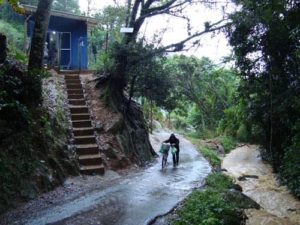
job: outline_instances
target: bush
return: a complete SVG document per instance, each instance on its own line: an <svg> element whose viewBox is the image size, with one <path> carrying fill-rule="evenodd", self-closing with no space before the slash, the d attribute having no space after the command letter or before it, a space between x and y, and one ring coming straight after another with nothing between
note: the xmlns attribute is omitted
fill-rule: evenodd
<svg viewBox="0 0 300 225"><path fill-rule="evenodd" d="M221 165L221 161L216 152L208 148L203 147L199 149L201 150L200 151L204 157L208 160L213 167L220 167Z"/></svg>
<svg viewBox="0 0 300 225"><path fill-rule="evenodd" d="M300 130L300 124L299 122L294 125L294 138L292 138L292 146L287 147L286 146L284 155L280 169L280 174L283 179L288 187L296 197L300 198Z"/></svg>
<svg viewBox="0 0 300 225"><path fill-rule="evenodd" d="M299 198L300 198L300 153L299 148L291 148L286 151L286 152L284 156L283 161L281 168L281 175L285 180L285 182L290 190Z"/></svg>
<svg viewBox="0 0 300 225"><path fill-rule="evenodd" d="M233 179L230 177L222 173L214 173L212 174L211 174L207 177L206 182L207 186L215 189L219 191L223 191L232 187L233 183Z"/></svg>
<svg viewBox="0 0 300 225"><path fill-rule="evenodd" d="M15 46L17 49L21 50L24 46L24 35L22 30L17 29L11 25L12 24L6 22L2 20L0 20L0 27L1 33L5 34L7 37L9 47L10 46Z"/></svg>
<svg viewBox="0 0 300 225"><path fill-rule="evenodd" d="M229 202L224 199L221 191L225 191L228 187L232 186L232 179L222 174L210 174L207 178L207 183L208 187L207 190L201 191L195 191L189 196L185 202L183 207L178 211L179 219L173 222L174 225L239 225L241 221L240 215L240 211L233 205Z"/></svg>
<svg viewBox="0 0 300 225"><path fill-rule="evenodd" d="M225 153L228 153L237 146L237 142L233 137L227 136L222 136L218 138L222 146L224 147Z"/></svg>

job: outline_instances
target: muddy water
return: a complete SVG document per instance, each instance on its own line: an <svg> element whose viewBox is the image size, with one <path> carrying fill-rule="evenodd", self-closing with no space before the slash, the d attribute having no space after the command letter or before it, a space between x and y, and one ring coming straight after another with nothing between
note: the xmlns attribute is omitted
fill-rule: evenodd
<svg viewBox="0 0 300 225"><path fill-rule="evenodd" d="M274 174L272 173L272 169L270 165L263 162L259 156L259 153L256 146L251 145L240 147L234 150L224 158L222 167L228 170L228 172L236 178L242 175L257 175L259 179L248 178L244 181L239 181L236 179L238 184L242 186L243 192L261 205L263 209L259 210L247 210L247 215L249 219L247 225L300 225L300 201L291 195L285 186L279 186Z"/></svg>

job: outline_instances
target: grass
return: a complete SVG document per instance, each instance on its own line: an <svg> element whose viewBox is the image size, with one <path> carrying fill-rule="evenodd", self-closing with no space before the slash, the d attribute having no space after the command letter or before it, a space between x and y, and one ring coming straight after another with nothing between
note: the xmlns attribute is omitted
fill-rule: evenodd
<svg viewBox="0 0 300 225"><path fill-rule="evenodd" d="M189 196L185 202L183 207L178 211L179 219L173 221L173 225L236 225L240 224L240 214L239 210L235 207L231 203L226 201L223 197L222 191L226 191L229 187L233 185L232 179L226 175L219 173L211 174L207 177L207 189L203 191L195 191Z"/></svg>
<svg viewBox="0 0 300 225"><path fill-rule="evenodd" d="M222 173L213 173L208 176L206 180L206 184L207 186L215 189L219 191L223 191L228 189L231 187L232 187L234 180L230 177Z"/></svg>
<svg viewBox="0 0 300 225"><path fill-rule="evenodd" d="M217 138L220 143L223 147L226 154L228 153L236 147L238 142L233 138L229 136L221 136Z"/></svg>
<svg viewBox="0 0 300 225"><path fill-rule="evenodd" d="M202 154L210 163L213 167L220 167L221 165L221 160L218 156L216 152L208 148L202 147L199 148L199 149Z"/></svg>

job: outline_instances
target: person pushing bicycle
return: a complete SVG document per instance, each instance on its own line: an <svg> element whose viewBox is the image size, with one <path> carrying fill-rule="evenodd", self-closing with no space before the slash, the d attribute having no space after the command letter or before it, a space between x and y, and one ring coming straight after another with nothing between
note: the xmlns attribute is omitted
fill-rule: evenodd
<svg viewBox="0 0 300 225"><path fill-rule="evenodd" d="M179 160L179 154L180 150L179 145L180 142L178 138L176 138L176 136L172 133L169 138L170 139L168 139L162 142L165 143L170 143L170 145L175 147L176 148L176 152L173 154L172 152L173 160L173 167L178 166Z"/></svg>

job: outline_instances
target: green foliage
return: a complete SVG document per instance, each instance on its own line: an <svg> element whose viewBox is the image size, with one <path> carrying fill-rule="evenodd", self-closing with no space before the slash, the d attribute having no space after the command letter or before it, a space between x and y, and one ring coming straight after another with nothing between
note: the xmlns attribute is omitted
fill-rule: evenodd
<svg viewBox="0 0 300 225"><path fill-rule="evenodd" d="M231 188L233 185L233 178L229 177L229 176L222 173L211 173L206 179L206 184L209 188L213 188L221 192Z"/></svg>
<svg viewBox="0 0 300 225"><path fill-rule="evenodd" d="M189 57L181 55L182 56L175 56L168 59L166 66L171 72L171 80L174 80L174 90L178 93L176 98L183 102L183 108L188 111L186 122L187 122L201 133L208 133L213 132L224 115L224 111L232 105L234 104L233 97L237 87L238 80L235 72L236 71L217 67L212 61L207 58L198 59L195 57ZM189 108L185 107L189 104Z"/></svg>
<svg viewBox="0 0 300 225"><path fill-rule="evenodd" d="M221 165L221 160L218 156L216 152L211 149L204 147L202 147L199 149L201 153L210 163L213 167L220 167Z"/></svg>
<svg viewBox="0 0 300 225"><path fill-rule="evenodd" d="M1 33L3 33L7 38L8 44L10 49L12 48L20 50L24 47L24 37L23 28L16 25L15 26L11 25L12 24L4 21L5 20L0 20L0 27Z"/></svg>
<svg viewBox="0 0 300 225"><path fill-rule="evenodd" d="M58 113L51 117L41 106L41 95L42 87L41 82L42 78L49 74L42 71L37 71L33 74L26 73L23 66L13 61L14 65L8 62L0 67L0 85L2 89L0 91L0 178L1 182L0 191L0 212L6 210L13 200L20 197L26 199L35 197L39 191L46 191L51 189L61 183L66 174L76 174L76 168L69 158L69 153L66 152L66 130L67 126L63 126L66 122L63 116ZM58 162L53 164L53 159Z"/></svg>
<svg viewBox="0 0 300 225"><path fill-rule="evenodd" d="M54 0L53 2L52 9L64 12L67 12L80 15L80 10L78 2L78 0Z"/></svg>
<svg viewBox="0 0 300 225"><path fill-rule="evenodd" d="M122 37L120 32L120 28L123 26L126 19L127 12L125 7L120 5L118 6L108 6L104 8L93 16L99 20L99 29L100 29L106 32L107 36L107 41L110 43L116 42L121 43Z"/></svg>
<svg viewBox="0 0 300 225"><path fill-rule="evenodd" d="M103 53L100 53L98 58L97 59L96 64L96 68L99 73L104 74L110 73L111 70L112 72L115 66L115 62L113 58L111 57L110 52L106 53L102 52Z"/></svg>
<svg viewBox="0 0 300 225"><path fill-rule="evenodd" d="M222 136L218 138L219 141L224 148L225 153L228 153L237 146L237 139L236 141L233 137L229 136Z"/></svg>
<svg viewBox="0 0 300 225"><path fill-rule="evenodd" d="M292 146L290 146L286 147L280 170L280 173L283 179L283 181L298 198L300 198L300 125L299 121L293 126L294 137L292 141Z"/></svg>
<svg viewBox="0 0 300 225"><path fill-rule="evenodd" d="M189 196L185 202L183 207L178 211L179 219L173 221L173 225L238 225L241 223L240 212L235 205L230 202L225 200L222 195L222 192L229 188L232 184L232 179L222 174L211 174L207 177L208 187L205 191L195 191Z"/></svg>
<svg viewBox="0 0 300 225"><path fill-rule="evenodd" d="M241 85L239 89L240 96L245 103L245 114L248 115L247 121L251 126L242 127L238 130L242 133L246 130L250 130L252 137L262 145L265 158L270 160L273 165L274 170L279 172L287 184L296 195L299 196L299 137L298 139L299 131L296 127L298 123L300 112L300 91L299 72L300 66L299 47L300 31L299 33L300 6L298 1L279 0L273 1L269 0L263 1L255 1L243 0L237 2L241 5L241 10L232 14L231 18L233 22L227 33L237 58L237 65L241 72Z"/></svg>
<svg viewBox="0 0 300 225"><path fill-rule="evenodd" d="M265 1L252 1L244 0L239 2L241 5L241 10L231 15L233 23L232 27L228 29L228 35L237 58L237 64L241 72L241 78L240 95L245 103L248 120L251 125L251 129L241 127L240 132L243 133L243 130L251 130L252 135L263 146L266 158L270 160L273 165L274 170L279 172L286 181L288 185L295 194L299 197L299 157L298 159L299 151L297 146L299 130L295 129L300 112L299 101L300 103L299 72L300 67L299 46L299 40L300 36L299 27L300 13L300 6L297 1L278 0L274 1L269 0Z"/></svg>
<svg viewBox="0 0 300 225"><path fill-rule="evenodd" d="M14 11L21 14L25 13L24 9L19 6L19 0L7 0L7 3L10 4ZM5 4L6 4L6 1L2 0L0 0L0 5Z"/></svg>

